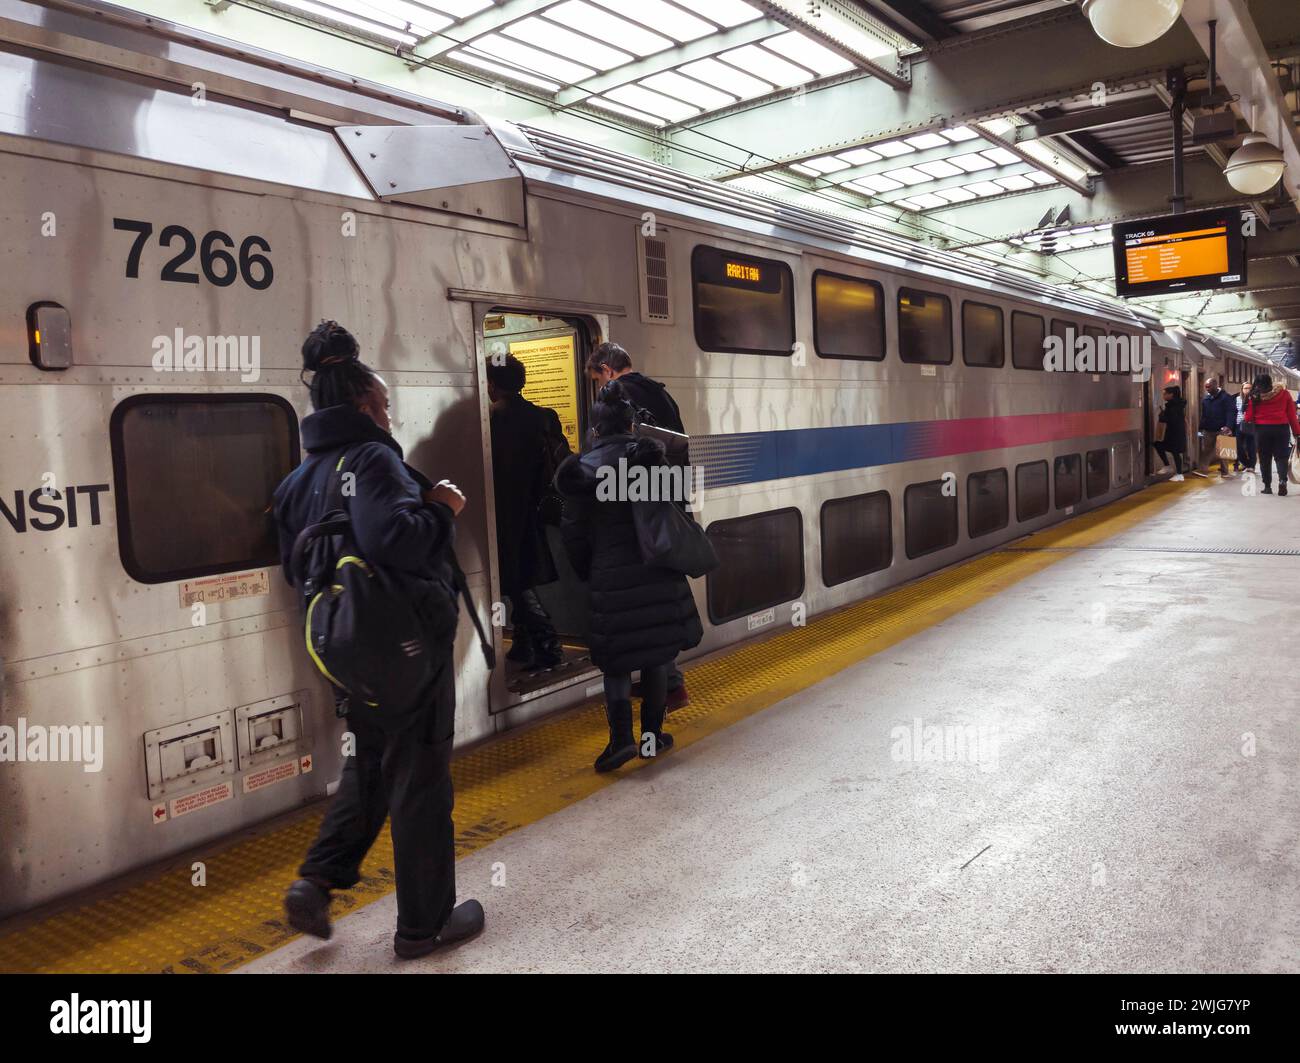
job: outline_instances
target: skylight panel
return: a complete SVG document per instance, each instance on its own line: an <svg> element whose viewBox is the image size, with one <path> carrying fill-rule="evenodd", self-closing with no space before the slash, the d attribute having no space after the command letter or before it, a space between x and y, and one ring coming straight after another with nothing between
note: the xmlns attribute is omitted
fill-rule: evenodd
<svg viewBox="0 0 1300 1063"><path fill-rule="evenodd" d="M699 18L683 9L660 0L594 0L601 6L681 42L687 42L717 32L716 25ZM706 10L700 13L708 15Z"/></svg>
<svg viewBox="0 0 1300 1063"><path fill-rule="evenodd" d="M557 92L562 86L558 83L542 78L536 77L514 69L504 64L492 61L484 56L478 55L468 49L462 48L449 53L449 58L494 74L541 89L549 93Z"/></svg>
<svg viewBox="0 0 1300 1063"><path fill-rule="evenodd" d="M1016 191L1034 187L1032 182L1027 177L1020 175L1014 175L996 179L996 183L1008 190Z"/></svg>
<svg viewBox="0 0 1300 1063"><path fill-rule="evenodd" d="M411 47L427 34L419 31L411 32L406 29L406 20L394 18L363 4L357 6L356 14L350 14L347 10L328 4L316 3L311 0L285 0L291 7L305 14L342 24L371 36Z"/></svg>
<svg viewBox="0 0 1300 1063"><path fill-rule="evenodd" d="M728 106L736 102L736 97L676 72L662 72L640 80L642 85L696 105L705 110L712 110Z"/></svg>
<svg viewBox="0 0 1300 1063"><path fill-rule="evenodd" d="M643 112L630 107L626 107L599 96L592 96L583 101L585 104L648 124L658 127L668 124L664 119Z"/></svg>
<svg viewBox="0 0 1300 1063"><path fill-rule="evenodd" d="M932 178L920 170L910 167L902 167L884 172L883 176L910 186L929 182Z"/></svg>
<svg viewBox="0 0 1300 1063"><path fill-rule="evenodd" d="M946 146L948 142L942 135L935 133L925 133L915 136L906 138L905 142L914 148L920 150Z"/></svg>
<svg viewBox="0 0 1300 1063"><path fill-rule="evenodd" d="M463 19L492 5L493 0L428 0L440 11L444 12L456 19Z"/></svg>
<svg viewBox="0 0 1300 1063"><path fill-rule="evenodd" d="M978 198L994 195L999 195L1006 191L1002 186L990 181L982 181L965 185L964 188Z"/></svg>
<svg viewBox="0 0 1300 1063"><path fill-rule="evenodd" d="M957 143L968 141L979 137L979 133L967 126L961 126L953 129L942 131L942 135L952 142Z"/></svg>
<svg viewBox="0 0 1300 1063"><path fill-rule="evenodd" d="M995 164L979 153L972 153L964 155L951 156L944 161L966 172L972 172L992 168Z"/></svg>
<svg viewBox="0 0 1300 1063"><path fill-rule="evenodd" d="M582 0L564 0L566 1L545 11L546 17L641 57L647 56L673 46L671 39L652 32Z"/></svg>
<svg viewBox="0 0 1300 1063"><path fill-rule="evenodd" d="M872 193L879 193L891 191L904 187L903 183L880 174L870 174L849 182L850 185L859 186Z"/></svg>
<svg viewBox="0 0 1300 1063"><path fill-rule="evenodd" d="M947 205L946 201L941 199L937 194L927 193L912 198L910 202L915 205L918 209L930 209Z"/></svg>
<svg viewBox="0 0 1300 1063"><path fill-rule="evenodd" d="M1030 173L1026 174L1027 178L1036 185L1045 185L1057 183L1057 178L1050 174L1040 171L1035 171Z"/></svg>
<svg viewBox="0 0 1300 1063"><path fill-rule="evenodd" d="M854 69L853 63L801 33L792 31L764 40L762 45L814 71L818 77L828 77Z"/></svg>
<svg viewBox="0 0 1300 1063"><path fill-rule="evenodd" d="M604 96L619 103L671 121L680 121L695 116L700 113L698 108L637 85L626 85L607 91Z"/></svg>
<svg viewBox="0 0 1300 1063"><path fill-rule="evenodd" d="M714 59L705 59L687 64L680 68L683 73L735 95L743 100L770 93L775 86L771 82L762 81Z"/></svg>
<svg viewBox="0 0 1300 1063"><path fill-rule="evenodd" d="M943 160L938 160L926 163L918 163L915 168L922 171L936 179L945 178L960 175L963 171L957 167Z"/></svg>
<svg viewBox="0 0 1300 1063"><path fill-rule="evenodd" d="M825 156L817 158L804 160L804 164L820 173L829 173L850 168L849 164L833 156Z"/></svg>
<svg viewBox="0 0 1300 1063"><path fill-rule="evenodd" d="M788 87L808 82L813 76L810 72L790 63L771 52L751 44L722 53L718 58L745 71L750 71L780 87Z"/></svg>
<svg viewBox="0 0 1300 1063"><path fill-rule="evenodd" d="M998 165L1009 165L1021 161L1019 156L1004 148L1000 147L994 147L980 153Z"/></svg>
<svg viewBox="0 0 1300 1063"><path fill-rule="evenodd" d="M504 28L503 33L527 43L532 43L558 55L579 57L603 72L632 61L634 57L631 53L614 48L538 17L529 17Z"/></svg>
<svg viewBox="0 0 1300 1063"><path fill-rule="evenodd" d="M472 43L475 50L506 61L528 72L533 72L563 83L573 84L595 75L596 69L567 60L494 33L477 38Z"/></svg>
<svg viewBox="0 0 1300 1063"><path fill-rule="evenodd" d="M346 8L359 15L388 22L398 29L404 30L409 23L411 31L425 37L452 24L454 19L408 0L347 0Z"/></svg>
<svg viewBox="0 0 1300 1063"><path fill-rule="evenodd" d="M912 153L916 150L902 141L887 141L885 142L872 145L872 149L882 156L890 158Z"/></svg>
<svg viewBox="0 0 1300 1063"><path fill-rule="evenodd" d="M976 198L974 194L963 188L954 188L936 191L934 194L950 203L963 202Z"/></svg>
<svg viewBox="0 0 1300 1063"><path fill-rule="evenodd" d="M808 176L817 177L821 176L821 172L810 166L800 163L791 164L791 169Z"/></svg>
<svg viewBox="0 0 1300 1063"><path fill-rule="evenodd" d="M838 157L853 166L858 166L879 160L881 156L870 149L863 147L839 153Z"/></svg>
<svg viewBox="0 0 1300 1063"><path fill-rule="evenodd" d="M910 210L915 210L919 209L918 205L914 199L908 198L896 200L892 205L904 207Z"/></svg>
<svg viewBox="0 0 1300 1063"><path fill-rule="evenodd" d="M1048 169L1056 171L1075 181L1084 181L1088 174L1084 169L1062 157L1059 152L1052 149L1051 141L1036 141L1030 140L1020 146L1024 153Z"/></svg>
<svg viewBox="0 0 1300 1063"><path fill-rule="evenodd" d="M701 5L704 9L698 13L727 28L743 24L763 16L763 12L742 0L707 0L707 4Z"/></svg>

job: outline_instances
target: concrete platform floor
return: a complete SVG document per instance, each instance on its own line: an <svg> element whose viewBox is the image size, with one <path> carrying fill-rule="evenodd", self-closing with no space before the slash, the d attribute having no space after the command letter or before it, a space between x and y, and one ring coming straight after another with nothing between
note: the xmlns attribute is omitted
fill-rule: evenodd
<svg viewBox="0 0 1300 1063"><path fill-rule="evenodd" d="M1237 480L1197 488L1136 529L1077 552L979 605L479 851L458 863L459 895L481 898L489 917L485 935L455 951L403 964L390 953L396 905L391 895L340 920L330 943L302 938L244 968L245 972L706 971L1300 971L1300 735L1295 648L1300 635L1300 557L1126 550L1122 546L1300 548L1300 497L1243 497ZM944 750L927 729L974 728L975 742Z"/></svg>

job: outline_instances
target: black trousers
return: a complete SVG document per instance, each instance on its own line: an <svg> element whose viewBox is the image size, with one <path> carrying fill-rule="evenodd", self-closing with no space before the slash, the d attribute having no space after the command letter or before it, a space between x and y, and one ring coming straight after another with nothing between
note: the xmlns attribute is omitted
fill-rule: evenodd
<svg viewBox="0 0 1300 1063"><path fill-rule="evenodd" d="M1242 468L1253 469L1257 462L1257 448L1254 430L1248 430L1244 427L1239 430L1237 438L1238 442L1238 463Z"/></svg>
<svg viewBox="0 0 1300 1063"><path fill-rule="evenodd" d="M558 637L553 623L544 606L532 588L504 594L511 604L511 622L514 635L513 641L527 646L545 650L558 649Z"/></svg>
<svg viewBox="0 0 1300 1063"><path fill-rule="evenodd" d="M1290 443L1290 425L1261 425L1256 425L1255 436L1262 479L1265 486L1271 486L1272 478L1271 463L1276 465L1279 483L1286 483Z"/></svg>
<svg viewBox="0 0 1300 1063"><path fill-rule="evenodd" d="M1184 454L1180 451L1169 451L1161 440L1153 443L1153 447L1161 459L1163 463L1168 464L1171 454L1173 458L1177 473L1182 474L1184 470L1183 465L1183 460Z"/></svg>
<svg viewBox="0 0 1300 1063"><path fill-rule="evenodd" d="M454 676L450 657L425 708L406 725L387 730L366 719L362 710L353 710L347 719L356 740L355 755L346 759L339 787L298 875L323 881L335 889L348 889L360 880L360 865L389 816L393 841L397 903L397 932L412 939L432 937L442 929L455 904L455 855L452 813L454 798L450 769L454 724Z"/></svg>
<svg viewBox="0 0 1300 1063"><path fill-rule="evenodd" d="M657 733L662 729L666 703L666 694L668 687L668 672L672 665L666 664L640 670L643 697L641 720L642 731L650 730ZM608 704L618 701L631 701L632 673L604 673L603 680L605 697Z"/></svg>

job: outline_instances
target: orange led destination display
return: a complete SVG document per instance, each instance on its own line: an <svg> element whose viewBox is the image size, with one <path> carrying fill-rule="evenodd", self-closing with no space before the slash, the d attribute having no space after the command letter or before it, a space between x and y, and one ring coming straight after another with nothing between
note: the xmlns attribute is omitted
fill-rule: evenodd
<svg viewBox="0 0 1300 1063"><path fill-rule="evenodd" d="M728 278L756 283L762 283L762 270L756 266L727 260L725 264L725 273Z"/></svg>
<svg viewBox="0 0 1300 1063"><path fill-rule="evenodd" d="M1208 290L1243 286L1246 282L1246 228L1240 208L1218 208L1212 210L1172 215L1115 224L1112 228L1117 295L1129 297L1180 291Z"/></svg>
<svg viewBox="0 0 1300 1063"><path fill-rule="evenodd" d="M1126 245L1126 256L1129 283L1144 284L1149 282L1228 273L1227 228L1223 227L1196 230L1190 232L1130 238Z"/></svg>

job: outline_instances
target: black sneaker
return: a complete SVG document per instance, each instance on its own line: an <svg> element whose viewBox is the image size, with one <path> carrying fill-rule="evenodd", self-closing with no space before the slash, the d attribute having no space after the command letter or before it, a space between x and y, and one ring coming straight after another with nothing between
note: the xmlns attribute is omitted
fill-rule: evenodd
<svg viewBox="0 0 1300 1063"><path fill-rule="evenodd" d="M428 955L438 949L462 943L479 935L485 927L485 913L479 901L470 898L456 906L438 934L428 938L414 939L395 934L393 944L395 954L402 959L414 959Z"/></svg>
<svg viewBox="0 0 1300 1063"><path fill-rule="evenodd" d="M674 744L673 736L666 732L660 731L654 738L654 753L646 752L645 738L651 735L649 731L642 737L643 744L639 751L639 755L644 759L653 759L671 749Z"/></svg>
<svg viewBox="0 0 1300 1063"><path fill-rule="evenodd" d="M594 768L597 773L606 773L617 769L638 755L639 746L629 737L627 742L616 747L612 742L608 744L595 761Z"/></svg>
<svg viewBox="0 0 1300 1063"><path fill-rule="evenodd" d="M330 898L329 891L306 879L297 879L286 892L284 903L289 924L296 930L327 941L331 937L332 929L328 913Z"/></svg>

